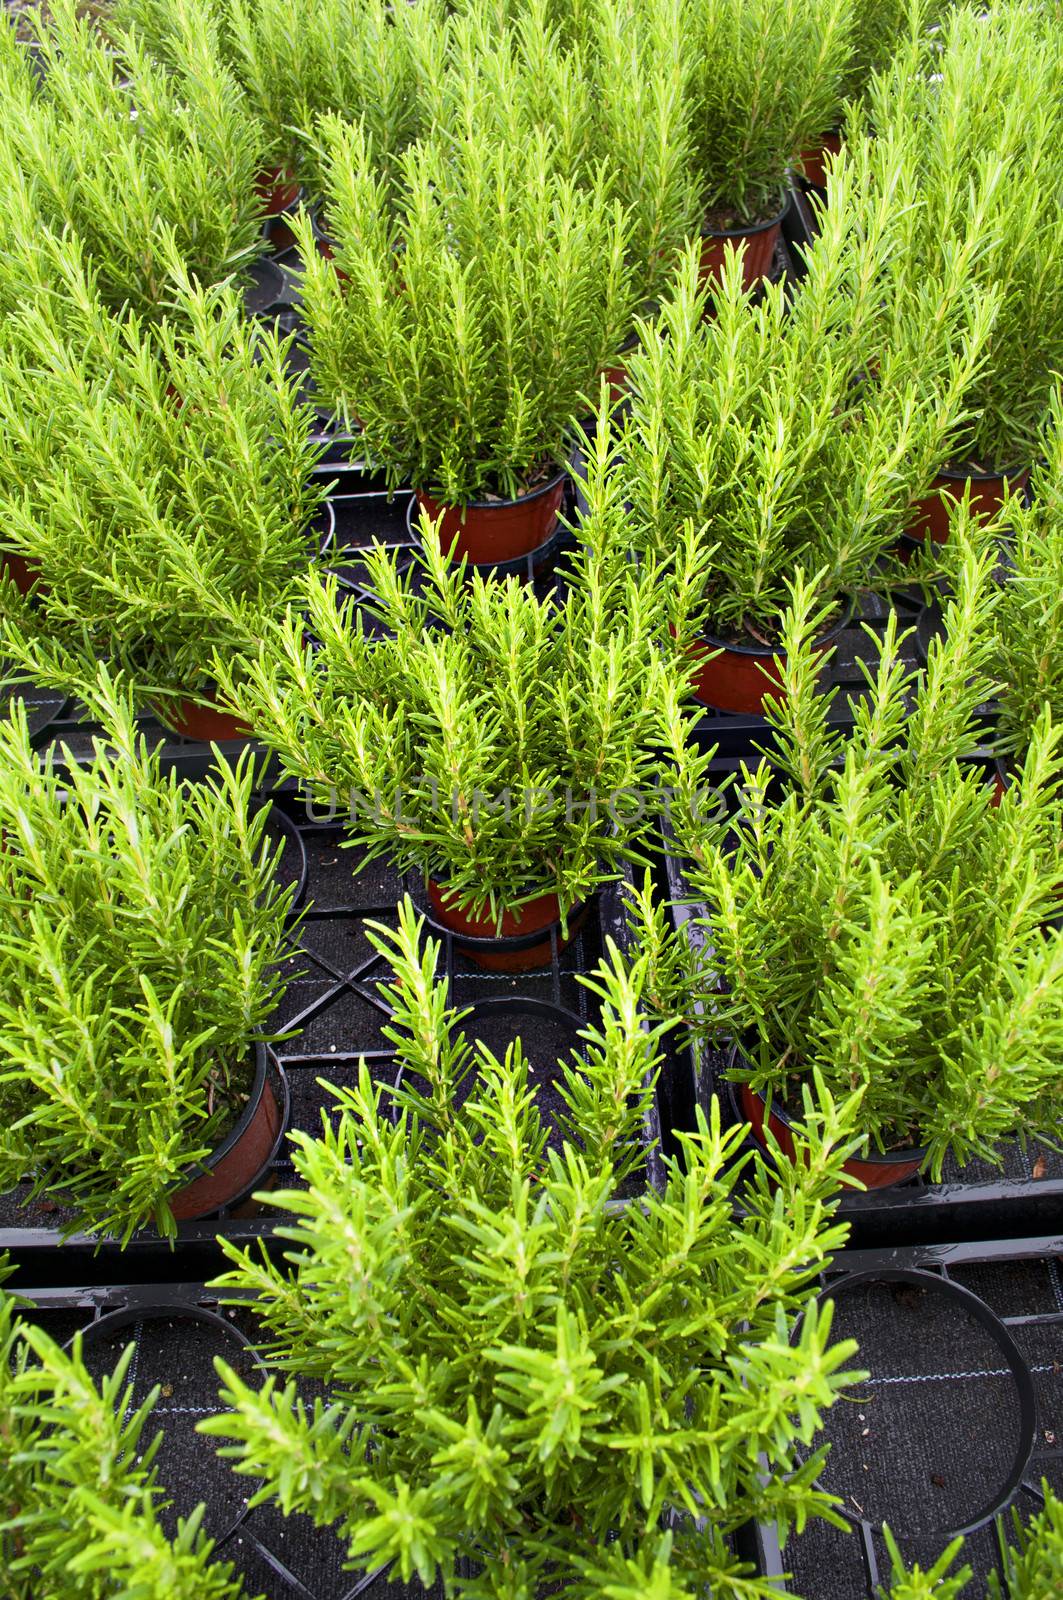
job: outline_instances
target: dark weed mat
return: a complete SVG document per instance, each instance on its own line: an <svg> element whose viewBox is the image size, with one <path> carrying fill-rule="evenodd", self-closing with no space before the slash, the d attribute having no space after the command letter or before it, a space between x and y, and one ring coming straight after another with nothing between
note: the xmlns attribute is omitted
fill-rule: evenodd
<svg viewBox="0 0 1063 1600"><path fill-rule="evenodd" d="M876 1526L887 1521L908 1560L931 1564L957 1532L1005 1492L1019 1437L1018 1387L1001 1348L982 1325L935 1290L924 1291L904 1283L879 1283L838 1298L832 1334L857 1339L861 1349L853 1364L871 1375L828 1413L824 1435L832 1449L820 1484L840 1498L855 1527L844 1533L818 1522L790 1541L783 1553L783 1568L792 1575L786 1591L810 1600L866 1600L889 1574L889 1557ZM1058 1257L989 1262L949 1267L947 1277L978 1295L1004 1321L1029 1369L1033 1384L1035 1423L1032 1454L1011 1503L1025 1521L1040 1508L1039 1484L1045 1477L1057 1493L1063 1493L1063 1275ZM963 1600L983 1600L987 1579L998 1560L998 1534L992 1521L968 1535L963 1558L974 1570ZM1010 1505L1002 1527L1011 1538ZM864 1545L874 1564L869 1578Z"/></svg>
<svg viewBox="0 0 1063 1600"><path fill-rule="evenodd" d="M356 1595L382 1600L442 1600L442 1586L427 1592L417 1581L408 1586L346 1569L346 1547L336 1529L318 1528L307 1515L285 1516L273 1502L247 1511L247 1503L258 1486L256 1480L236 1474L217 1452L219 1442L196 1434L195 1423L222 1410L213 1358L220 1355L246 1382L260 1381L265 1375L252 1354L227 1332L227 1327L254 1341L259 1329L252 1312L228 1308L206 1323L177 1309L161 1318L137 1318L107 1334L95 1332L92 1313L87 1310L37 1310L30 1314L57 1342L65 1344L81 1329L86 1366L97 1381L110 1373L127 1345L135 1346L125 1383L133 1385L132 1405L142 1404L157 1383L162 1390L143 1434L146 1443L161 1431L164 1439L157 1458L158 1478L171 1505L160 1514L165 1529L172 1535L178 1517L185 1517L202 1501L206 1506L204 1529L213 1538L222 1538L215 1559L233 1563L249 1600L260 1594L266 1600L355 1600ZM299 1382L300 1397L309 1404L321 1393L321 1385Z"/></svg>

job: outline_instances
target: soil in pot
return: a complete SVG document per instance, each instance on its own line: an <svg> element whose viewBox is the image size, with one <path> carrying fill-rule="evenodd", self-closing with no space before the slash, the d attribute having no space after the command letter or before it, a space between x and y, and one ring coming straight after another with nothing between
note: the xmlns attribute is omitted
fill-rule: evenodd
<svg viewBox="0 0 1063 1600"><path fill-rule="evenodd" d="M878 1189L896 1186L913 1178L917 1175L926 1157L926 1150L918 1146L884 1153L851 1158L844 1163L843 1170L851 1178L861 1183L868 1189ZM739 1104L743 1118L749 1122L754 1136L762 1147L766 1148L764 1129L766 1102L764 1096L752 1090L747 1083L736 1085ZM774 1101L767 1117L768 1126L779 1147L790 1160L794 1158L794 1143L790 1119Z"/></svg>
<svg viewBox="0 0 1063 1600"><path fill-rule="evenodd" d="M704 660L694 680L694 695L702 704L717 710L763 716L765 700L782 698L781 655L778 649L748 640L725 639L705 633L700 644L694 647L696 656ZM816 639L815 648L819 653L826 650L851 621L853 608L850 602L839 601L837 619Z"/></svg>
<svg viewBox="0 0 1063 1600"><path fill-rule="evenodd" d="M745 222L732 211L718 210L707 214L702 225L700 275L702 282L718 282L722 276L726 260L726 247L744 248L742 278L745 289L751 289L770 272L786 209L785 204L777 215L763 221Z"/></svg>
<svg viewBox="0 0 1063 1600"><path fill-rule="evenodd" d="M440 536L443 549L449 549L457 541L454 551L455 559L467 558L470 563L497 563L515 560L533 553L550 540L555 530L564 495L568 471L551 467L543 470L529 489L517 499L507 500L498 497L472 502L465 506L446 506L426 491L417 490L419 508L434 521L441 517Z"/></svg>
<svg viewBox="0 0 1063 1600"><path fill-rule="evenodd" d="M244 1199L257 1186L267 1170L283 1130L284 1117L274 1082L280 1070L263 1045L255 1047L255 1069L246 1105L228 1135L202 1164L203 1169L168 1197L175 1220L190 1221L207 1217ZM244 1207L238 1206L234 1214L241 1214Z"/></svg>
<svg viewBox="0 0 1063 1600"><path fill-rule="evenodd" d="M433 880L427 880L427 896L432 915L437 923L455 934L455 948L475 964L487 970L501 972L522 972L549 965L553 956L552 932L556 929L558 952L566 948L577 934L588 912L589 902L569 910L566 935L561 932L561 906L557 894L544 894L525 902L518 911L503 911L500 927L486 910L482 916L473 916L446 899L446 888Z"/></svg>
<svg viewBox="0 0 1063 1600"><path fill-rule="evenodd" d="M820 189L825 188L827 183L827 159L836 156L841 152L841 130L833 129L822 136L817 144L801 152L800 163L805 183Z"/></svg>
<svg viewBox="0 0 1063 1600"><path fill-rule="evenodd" d="M986 472L977 463L967 462L944 468L934 477L930 492L913 503L906 533L909 538L920 541L928 537L937 542L945 542L948 538L951 509L955 501L962 499L966 486L970 484L970 505L972 514L980 521L987 521L999 512L1004 502L1006 485L1014 493L1023 490L1029 475L1028 468L1015 467L999 472Z"/></svg>

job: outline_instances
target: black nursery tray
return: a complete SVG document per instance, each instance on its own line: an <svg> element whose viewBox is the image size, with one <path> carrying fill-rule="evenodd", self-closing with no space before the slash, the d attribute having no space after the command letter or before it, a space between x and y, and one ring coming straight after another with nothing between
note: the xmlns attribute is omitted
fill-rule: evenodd
<svg viewBox="0 0 1063 1600"><path fill-rule="evenodd" d="M780 1592L817 1600L871 1600L891 1570L880 1524L887 1522L907 1560L929 1566L958 1532L967 1535L963 1558L974 1571L963 1600L983 1600L987 1576L1001 1565L996 1524L998 1512L1009 1535L1013 1508L1024 1522L1042 1506L1041 1479L1063 1494L1063 1235L1044 1236L882 1250L847 1250L835 1257L822 1281L836 1302L832 1337L858 1339L861 1350L852 1365L870 1375L828 1413L824 1433L832 1448L820 1485L839 1497L851 1530L843 1532L818 1522L780 1548L774 1527L752 1529L748 1547L763 1574L775 1578Z"/></svg>

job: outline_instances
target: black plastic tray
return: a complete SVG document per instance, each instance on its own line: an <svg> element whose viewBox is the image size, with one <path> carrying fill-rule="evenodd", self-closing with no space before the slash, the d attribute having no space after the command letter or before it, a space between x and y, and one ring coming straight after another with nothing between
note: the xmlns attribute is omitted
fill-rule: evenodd
<svg viewBox="0 0 1063 1600"><path fill-rule="evenodd" d="M829 1412L824 1435L832 1445L822 1485L841 1496L852 1530L844 1533L819 1522L781 1548L773 1526L751 1529L747 1551L782 1592L817 1600L870 1600L889 1575L889 1560L877 1525L888 1521L908 1562L932 1563L957 1531L966 1533L965 1559L975 1573L964 1599L981 1600L989 1572L1001 1569L995 1513L1010 1536L1012 1508L1025 1520L1041 1508L1041 1478L1063 1495L1063 1234L876 1250L848 1249L835 1258L822 1281L837 1296L834 1335L860 1338L862 1351L853 1364L870 1372L870 1379Z"/></svg>

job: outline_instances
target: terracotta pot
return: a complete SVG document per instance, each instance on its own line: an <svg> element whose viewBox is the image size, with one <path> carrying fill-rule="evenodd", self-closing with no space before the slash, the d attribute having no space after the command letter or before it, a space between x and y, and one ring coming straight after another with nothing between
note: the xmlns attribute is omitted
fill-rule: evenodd
<svg viewBox="0 0 1063 1600"><path fill-rule="evenodd" d="M189 697L167 701L154 707L157 718L163 725L181 737L205 743L247 742L252 732L249 726L232 714L210 705L203 705Z"/></svg>
<svg viewBox="0 0 1063 1600"><path fill-rule="evenodd" d="M262 202L267 217L276 217L293 205L299 197L301 187L290 171L280 166L261 170L256 178L254 186L255 193Z"/></svg>
<svg viewBox="0 0 1063 1600"><path fill-rule="evenodd" d="M178 1221L198 1220L242 1199L253 1190L272 1159L283 1128L282 1111L270 1079L270 1057L264 1045L255 1046L255 1075L247 1105L230 1133L218 1149L205 1159L196 1175L169 1197L172 1213Z"/></svg>
<svg viewBox="0 0 1063 1600"><path fill-rule="evenodd" d="M897 1185L917 1175L928 1153L921 1147L885 1153L850 1158L843 1165L843 1171L850 1177L862 1183L869 1189L880 1189ZM755 1138L765 1148L764 1126L766 1103L764 1096L751 1090L748 1084L738 1084L738 1098L743 1117L750 1123ZM790 1120L773 1106L767 1118L769 1128L780 1149L791 1161L794 1157L794 1140Z"/></svg>
<svg viewBox="0 0 1063 1600"><path fill-rule="evenodd" d="M463 943L460 937L454 941L456 948L479 966L491 971L520 972L547 965L552 961L553 947L550 931L560 923L561 907L557 895L544 894L525 903L518 912L503 911L500 928L488 913L477 918L444 899L445 887L430 878L426 883L428 901L434 918L442 927L477 943ZM571 942L587 915L588 904L571 910L567 921L568 935L563 937L558 926L557 948L559 952ZM546 933L543 939L515 948L506 948L507 941L525 940L538 933Z"/></svg>
<svg viewBox="0 0 1063 1600"><path fill-rule="evenodd" d="M835 129L823 135L818 144L801 152L800 163L805 181L814 187L825 188L827 183L827 173L826 162L828 157L837 156L841 148L841 130Z"/></svg>
<svg viewBox="0 0 1063 1600"><path fill-rule="evenodd" d="M47 587L38 583L39 571L36 565L28 561L22 556L13 552L0 553L0 562L6 575L12 579L19 592L25 596L30 594L36 584L36 593L40 596L47 594Z"/></svg>
<svg viewBox="0 0 1063 1600"><path fill-rule="evenodd" d="M717 710L763 716L765 699L782 698L781 652L759 645L734 645L704 633L702 647L695 646L695 653L706 658L694 681L694 695L701 703ZM853 608L849 602L843 607L840 619L816 640L816 652L824 652L851 621Z"/></svg>
<svg viewBox="0 0 1063 1600"><path fill-rule="evenodd" d="M456 538L455 559L466 558L474 564L503 563L526 556L544 545L554 532L564 495L567 473L563 468L545 485L512 501L470 502L466 507L442 506L431 494L417 490L418 505L434 520L442 514L440 534L443 548L448 550Z"/></svg>
<svg viewBox="0 0 1063 1600"><path fill-rule="evenodd" d="M726 259L726 245L737 248L745 244L742 279L745 289L753 288L770 270L786 209L785 205L776 217L745 229L715 230L703 228L700 264L700 277L702 282L717 282L721 279Z"/></svg>
<svg viewBox="0 0 1063 1600"><path fill-rule="evenodd" d="M1005 483L1015 492L1021 492L1029 476L1028 468L1015 467L999 473L986 473L949 469L943 469L935 476L929 493L913 503L906 533L910 538L921 540L928 536L939 543L948 539L951 506L962 497L967 483L971 484L970 503L972 514L984 522L998 513L1004 503Z"/></svg>

